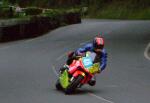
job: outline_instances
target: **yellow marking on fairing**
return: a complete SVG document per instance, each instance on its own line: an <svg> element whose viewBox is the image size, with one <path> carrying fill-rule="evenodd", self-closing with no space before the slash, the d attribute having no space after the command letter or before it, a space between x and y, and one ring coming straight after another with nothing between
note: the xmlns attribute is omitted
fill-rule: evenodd
<svg viewBox="0 0 150 103"><path fill-rule="evenodd" d="M83 76L85 76L85 73L80 74Z"/></svg>
<svg viewBox="0 0 150 103"><path fill-rule="evenodd" d="M90 69L89 67L89 72L93 74L99 72L99 67L100 67L99 63L97 63L93 64L93 65Z"/></svg>

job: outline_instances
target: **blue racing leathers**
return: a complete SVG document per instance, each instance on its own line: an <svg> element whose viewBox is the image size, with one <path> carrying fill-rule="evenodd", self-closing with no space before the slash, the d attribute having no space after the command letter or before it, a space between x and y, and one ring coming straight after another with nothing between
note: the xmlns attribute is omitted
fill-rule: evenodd
<svg viewBox="0 0 150 103"><path fill-rule="evenodd" d="M99 63L100 61L100 69L102 72L105 68L107 63L107 54L105 49L103 49L99 56L98 61ZM86 52L88 51L95 52L94 49L93 44L91 43L89 43L87 44L81 48L79 48L75 51L75 55L81 55Z"/></svg>

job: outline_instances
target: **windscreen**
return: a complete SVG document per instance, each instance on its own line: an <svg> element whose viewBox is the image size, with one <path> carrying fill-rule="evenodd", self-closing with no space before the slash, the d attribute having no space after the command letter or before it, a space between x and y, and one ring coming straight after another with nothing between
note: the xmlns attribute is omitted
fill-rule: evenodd
<svg viewBox="0 0 150 103"><path fill-rule="evenodd" d="M94 62L96 55L96 53L92 52L90 52L89 55L90 59L91 57L92 62Z"/></svg>
<svg viewBox="0 0 150 103"><path fill-rule="evenodd" d="M89 53L88 56L82 58L82 61L85 68L91 68L89 67L93 66L93 64L96 54L92 52L93 53Z"/></svg>

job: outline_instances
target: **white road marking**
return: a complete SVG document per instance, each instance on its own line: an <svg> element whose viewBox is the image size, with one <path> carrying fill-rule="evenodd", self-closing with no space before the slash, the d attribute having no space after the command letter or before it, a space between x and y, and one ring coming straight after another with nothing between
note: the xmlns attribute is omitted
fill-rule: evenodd
<svg viewBox="0 0 150 103"><path fill-rule="evenodd" d="M91 96L92 96L100 100L104 101L108 103L115 103L113 102L108 100L101 97L89 92L88 94Z"/></svg>
<svg viewBox="0 0 150 103"><path fill-rule="evenodd" d="M149 60L150 60L150 58L148 54L148 52L150 48L150 42L145 49L144 54L145 58Z"/></svg>
<svg viewBox="0 0 150 103"><path fill-rule="evenodd" d="M78 45L85 45L87 43L85 42L81 43Z"/></svg>
<svg viewBox="0 0 150 103"><path fill-rule="evenodd" d="M59 61L60 60L68 54L66 53L65 53L61 55L57 58L56 57L56 61ZM69 44L68 48L74 46L78 44L75 43L70 45ZM70 51L72 50L67 50Z"/></svg>
<svg viewBox="0 0 150 103"><path fill-rule="evenodd" d="M65 53L61 55L57 58L56 57L56 61L58 61L62 59L66 54Z"/></svg>
<svg viewBox="0 0 150 103"><path fill-rule="evenodd" d="M52 69L55 75L58 77L59 75L56 70L54 65L53 67L52 65Z"/></svg>
<svg viewBox="0 0 150 103"><path fill-rule="evenodd" d="M81 46L82 46L90 42L91 40L92 39L88 40L79 44Z"/></svg>

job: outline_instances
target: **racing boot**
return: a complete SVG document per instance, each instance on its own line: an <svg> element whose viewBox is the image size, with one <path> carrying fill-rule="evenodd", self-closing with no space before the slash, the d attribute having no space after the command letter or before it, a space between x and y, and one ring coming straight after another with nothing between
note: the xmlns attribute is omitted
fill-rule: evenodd
<svg viewBox="0 0 150 103"><path fill-rule="evenodd" d="M94 75L88 83L90 86L94 86L96 83L96 77Z"/></svg>

